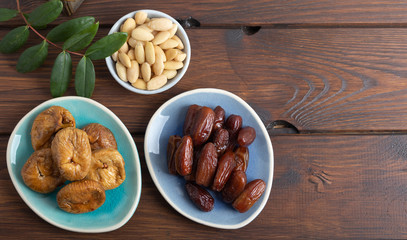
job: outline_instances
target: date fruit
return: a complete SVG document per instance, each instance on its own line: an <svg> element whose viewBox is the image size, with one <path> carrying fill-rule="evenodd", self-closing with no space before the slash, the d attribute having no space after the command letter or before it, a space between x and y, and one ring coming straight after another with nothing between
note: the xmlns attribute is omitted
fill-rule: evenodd
<svg viewBox="0 0 407 240"><path fill-rule="evenodd" d="M236 164L235 171L239 170L246 171L249 163L249 149L246 147L238 147L235 151L235 160Z"/></svg>
<svg viewBox="0 0 407 240"><path fill-rule="evenodd" d="M224 187L230 176L235 167L235 155L232 151L228 151L220 158L215 176L213 182L212 186L212 190L220 192Z"/></svg>
<svg viewBox="0 0 407 240"><path fill-rule="evenodd" d="M210 108L204 106L200 109L197 112L195 117L191 135L193 142L193 146L198 146L206 142L209 138L212 132L213 124L215 115L214 111Z"/></svg>
<svg viewBox="0 0 407 240"><path fill-rule="evenodd" d="M198 185L203 185L201 186L209 187L212 183L216 170L218 161L217 156L216 149L213 143L209 142L203 147L203 148L199 157L197 165L196 174L196 178L195 180Z"/></svg>
<svg viewBox="0 0 407 240"><path fill-rule="evenodd" d="M218 106L214 109L215 116L213 129L214 131L224 127L225 115L225 111L222 107Z"/></svg>
<svg viewBox="0 0 407 240"><path fill-rule="evenodd" d="M236 115L232 114L227 119L225 125L226 127L229 131L230 135L235 136L236 136L240 129L241 129L242 125L242 118L240 115Z"/></svg>
<svg viewBox="0 0 407 240"><path fill-rule="evenodd" d="M177 173L175 165L175 153L181 141L181 137L176 135L171 135L168 141L167 150L167 163L168 169L170 174L176 175Z"/></svg>
<svg viewBox="0 0 407 240"><path fill-rule="evenodd" d="M213 143L216 149L217 155L220 156L225 152L229 144L229 132L225 129L221 128L217 130L216 130L213 136Z"/></svg>
<svg viewBox="0 0 407 240"><path fill-rule="evenodd" d="M246 147L248 146L255 140L256 136L256 132L254 128L252 127L243 127L245 128L241 128L238 134L237 141L240 146Z"/></svg>
<svg viewBox="0 0 407 240"><path fill-rule="evenodd" d="M236 198L232 205L235 209L242 213L248 211L255 203L261 196L264 193L266 185L264 181L260 179L256 179L247 184L245 188L241 194Z"/></svg>
<svg viewBox="0 0 407 240"><path fill-rule="evenodd" d="M183 135L192 135L192 133L194 125L197 112L202 108L201 106L194 104L189 106L185 119L183 129Z"/></svg>
<svg viewBox="0 0 407 240"><path fill-rule="evenodd" d="M175 153L175 163L176 171L177 171L179 175L184 176L191 174L192 170L193 160L193 148L192 141L191 137L188 135L183 137L182 136L181 142Z"/></svg>
<svg viewBox="0 0 407 240"><path fill-rule="evenodd" d="M239 170L233 172L230 178L222 191L222 197L224 201L224 202L229 203L233 202L243 191L245 188L247 181L246 173L243 171Z"/></svg>
<svg viewBox="0 0 407 240"><path fill-rule="evenodd" d="M208 191L196 184L191 182L187 182L185 185L187 193L194 204L201 210L205 212L207 212L211 211L214 207L214 199L210 194Z"/></svg>

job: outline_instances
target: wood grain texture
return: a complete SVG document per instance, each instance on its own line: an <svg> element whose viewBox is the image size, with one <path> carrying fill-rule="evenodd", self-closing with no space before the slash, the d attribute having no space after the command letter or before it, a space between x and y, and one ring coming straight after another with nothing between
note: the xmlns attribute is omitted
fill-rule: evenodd
<svg viewBox="0 0 407 240"><path fill-rule="evenodd" d="M338 29L262 29L254 35L248 36L238 29L191 29L187 30L192 45L192 56L189 68L183 79L173 88L163 93L152 96L134 94L124 89L112 78L103 60L94 62L96 69L96 87L92 98L108 107L119 116L132 133L143 133L150 118L158 107L173 96L188 90L207 87L224 89L237 94L253 107L267 126L278 120L289 122L302 132L405 131L407 130L407 84L407 30L382 28L374 29ZM49 91L49 77L54 60L59 52L54 48L50 48L50 54L43 67L33 73L21 74L16 72L15 65L21 52L9 55L0 54L0 112L0 133L10 133L19 119L31 109L40 103L51 98ZM73 80L66 95L74 95ZM40 41L31 35L29 45L35 44ZM102 37L108 30L102 27L97 36ZM80 59L73 56L74 67ZM0 31L1 37L7 32Z"/></svg>
<svg viewBox="0 0 407 240"><path fill-rule="evenodd" d="M220 230L204 226L191 221L179 214L165 201L156 188L149 174L143 155L143 136L135 136L134 139L138 147L141 160L143 185L140 203L133 217L121 228L113 232L101 234L83 234L73 233L59 229L47 223L30 210L20 198L11 182L6 168L5 153L8 136L0 136L0 211L3 215L0 219L0 237L9 237L22 238L28 231L33 238L45 238L58 236L58 238L102 238L110 239L119 237L125 239L137 236L147 239L191 239L206 239L210 236L216 236L216 239L266 239L277 238L338 239L406 238L407 234L406 197L406 184L407 180L406 169L407 153L406 148L407 136L384 135L380 136L321 136L298 135L294 136L275 136L271 138L275 154L275 168L273 186L269 200L265 208L254 221L245 227L237 230Z"/></svg>
<svg viewBox="0 0 407 240"><path fill-rule="evenodd" d="M344 0L340 1L330 0L277 0L271 1L261 0L247 1L239 0L217 1L209 0L196 2L194 1L174 1L154 0L146 2L140 1L120 1L98 0L86 0L81 6L74 16L83 16L87 15L96 16L99 21L103 24L112 24L122 16L132 11L143 9L152 9L162 11L176 18L185 19L190 16L198 20L202 26L212 26L227 25L231 26L250 25L272 26L274 24L359 24L376 24L380 23L395 24L407 24L407 6L404 1L390 0L379 0L375 1L365 0ZM44 1L30 0L20 0L23 11L30 11ZM1 7L15 8L15 1L3 1L0 6Z"/></svg>

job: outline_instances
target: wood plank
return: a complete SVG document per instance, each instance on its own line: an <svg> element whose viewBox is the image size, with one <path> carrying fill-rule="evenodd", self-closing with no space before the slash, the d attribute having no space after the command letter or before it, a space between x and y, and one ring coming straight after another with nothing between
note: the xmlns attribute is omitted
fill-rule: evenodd
<svg viewBox="0 0 407 240"><path fill-rule="evenodd" d="M192 17L200 22L202 26L212 26L227 25L231 26L252 25L270 26L274 24L361 24L375 24L379 23L396 24L407 24L407 6L404 1L394 0L378 0L374 1L366 0L344 0L340 1L328 0L311 0L293 1L281 0L269 1L263 0L245 1L241 0L229 1L211 1L213 0L201 1L198 4L193 1L177 1L169 3L168 1L160 0L154 0L146 2L140 1L120 1L98 0L86 0L81 6L74 16L94 16L103 24L111 25L121 17L129 12L142 9L153 9L165 12L175 18L184 19ZM20 0L23 11L30 11L44 1L28 0ZM15 1L2 1L0 7L15 8L16 4ZM69 18L63 16L59 21Z"/></svg>
<svg viewBox="0 0 407 240"><path fill-rule="evenodd" d="M132 133L143 133L150 118L159 106L172 97L185 91L200 88L221 88L232 92L240 96L254 108L268 127L275 121L282 120L290 123L303 132L336 132L373 131L386 132L395 131L406 132L407 96L406 92L407 72L407 61L405 57L407 50L407 30L399 28L395 29L382 28L374 29L363 29L347 28L345 29L261 29L258 33L248 36L238 29L191 29L187 30L192 46L192 57L190 66L184 78L173 88L166 92L152 96L140 95L129 92L116 83L108 71L104 61L95 61L97 79L95 92L92 98L108 107L119 116ZM0 54L0 122L0 133L10 133L20 118L38 104L51 98L49 91L49 78L53 62L58 52L55 48L50 48L50 54L43 67L33 73L23 74L15 72L15 65L21 52L9 55ZM102 27L97 36L102 37L108 30ZM32 36L29 45L38 44L39 40ZM72 83L66 95L75 95ZM79 61L79 57L73 57L74 65ZM7 31L2 30L0 36L4 36Z"/></svg>
<svg viewBox="0 0 407 240"><path fill-rule="evenodd" d="M271 138L275 154L275 169L273 185L269 201L261 214L251 223L242 229L234 230L220 230L200 225L189 220L177 213L162 197L156 188L148 172L143 155L143 136L134 136L141 158L143 187L140 203L134 215L126 225L116 231L92 236L99 238L127 238L137 236L154 239L163 238L179 239L183 238L206 239L210 236L216 236L216 239L238 239L303 238L311 239L388 238L405 238L407 231L406 206L406 185L407 179L405 163L407 159L406 149L407 135L359 136L328 135L322 136L299 135L291 136L275 136ZM0 210L2 214L0 221L0 236L21 238L29 231L32 238L57 237L63 238L87 238L91 235L72 233L57 228L47 223L33 213L19 197L11 182L6 168L5 153L8 136L0 135Z"/></svg>

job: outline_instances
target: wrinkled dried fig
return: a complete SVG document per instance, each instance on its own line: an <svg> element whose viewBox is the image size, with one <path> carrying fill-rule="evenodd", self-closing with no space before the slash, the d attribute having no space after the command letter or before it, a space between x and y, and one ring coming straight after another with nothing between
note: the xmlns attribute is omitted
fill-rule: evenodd
<svg viewBox="0 0 407 240"><path fill-rule="evenodd" d="M88 134L90 144L92 151L95 150L105 148L110 148L117 149L117 143L113 134L108 128L98 123L91 123L87 125L82 129Z"/></svg>
<svg viewBox="0 0 407 240"><path fill-rule="evenodd" d="M98 182L91 180L82 180L80 181L72 182L67 185L60 190L57 194L57 202L59 207L64 211L77 214L82 213L93 211L102 206L105 201L105 192L102 186Z"/></svg>
<svg viewBox="0 0 407 240"><path fill-rule="evenodd" d="M70 127L75 127L75 120L70 112L66 109L62 107L58 106L52 106L39 114L34 120L31 131L31 140L34 151L43 148L49 148L53 137L56 132L63 128Z"/></svg>
<svg viewBox="0 0 407 240"><path fill-rule="evenodd" d="M60 174L55 162L53 161L50 147L39 150L35 151L28 159L21 170L21 174L24 182L28 187L37 192L44 193L49 193L55 190L59 186L63 184L65 180Z"/></svg>
<svg viewBox="0 0 407 240"><path fill-rule="evenodd" d="M105 190L113 189L119 186L124 181L126 177L125 170L125 163L121 154L115 149L99 149L92 152L91 166L88 174L85 179L90 179L99 182L103 186Z"/></svg>
<svg viewBox="0 0 407 240"><path fill-rule="evenodd" d="M80 180L84 178L88 173L90 168L91 160L91 149L89 141L88 136L85 131L72 127L61 129L57 134L56 134L51 146L52 155L54 159L57 163L59 169L62 176L71 181Z"/></svg>

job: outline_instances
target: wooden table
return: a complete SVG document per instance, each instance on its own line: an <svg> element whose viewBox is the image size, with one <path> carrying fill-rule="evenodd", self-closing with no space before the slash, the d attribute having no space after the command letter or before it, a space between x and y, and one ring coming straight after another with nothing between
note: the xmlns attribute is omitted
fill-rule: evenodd
<svg viewBox="0 0 407 240"><path fill-rule="evenodd" d="M21 51L8 55L0 54L0 238L64 238L177 239L188 238L245 239L297 238L326 239L362 238L407 238L407 5L406 1L384 0L371 1L367 0L239 1L130 1L86 0L74 16L95 16L101 27L96 38L104 36L115 21L130 11L142 9L154 9L165 12L190 26L185 29L191 41L192 55L190 67L181 82L166 92L152 96L139 95L129 92L116 83L108 71L104 61L95 61L96 73L96 87L92 98L112 110L129 129L139 150L141 159L143 187L139 207L129 222L116 231L100 234L80 234L59 229L41 219L21 200L10 179L6 165L7 141L15 125L30 110L51 97L49 90L49 76L58 50L52 48L44 66L32 73L21 74L14 69ZM268 203L259 216L246 227L236 230L220 230L197 224L179 214L160 195L147 170L143 152L143 138L148 121L158 107L172 97L188 90L207 87L224 89L240 96L258 113L268 130L275 152L275 168L273 185ZM0 23L0 37L23 22L18 19ZM29 11L44 1L21 0L23 10ZM15 8L15 1L1 0L0 7ZM31 34L28 44L40 43L39 39ZM75 95L72 84L65 95ZM55 23L62 22L70 18L62 15ZM74 66L80 59L74 57Z"/></svg>

